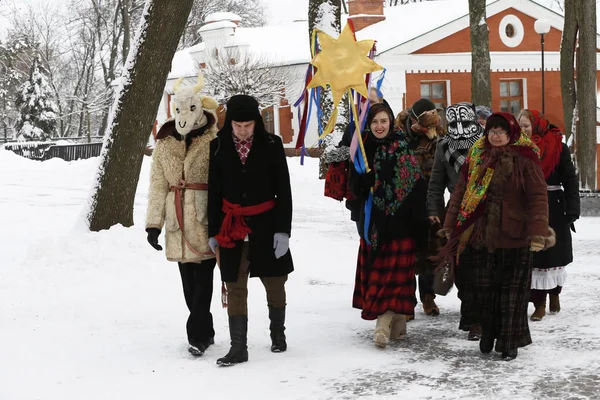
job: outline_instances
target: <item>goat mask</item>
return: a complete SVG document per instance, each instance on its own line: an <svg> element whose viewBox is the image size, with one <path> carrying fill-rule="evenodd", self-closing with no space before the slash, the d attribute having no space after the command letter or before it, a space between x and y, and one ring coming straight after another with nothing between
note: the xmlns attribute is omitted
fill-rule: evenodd
<svg viewBox="0 0 600 400"><path fill-rule="evenodd" d="M198 129L206 125L208 120L203 110L215 111L219 104L212 97L202 96L199 93L204 86L204 79L200 73L196 84L191 87L180 87L184 78L179 78L175 83L173 87L174 94L172 107L175 118L175 124L177 132L183 136L194 130Z"/></svg>

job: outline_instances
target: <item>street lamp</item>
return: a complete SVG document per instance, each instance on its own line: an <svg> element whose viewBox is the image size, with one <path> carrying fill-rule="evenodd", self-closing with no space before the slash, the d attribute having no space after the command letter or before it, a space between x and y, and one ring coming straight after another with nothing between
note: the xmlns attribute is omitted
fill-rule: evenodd
<svg viewBox="0 0 600 400"><path fill-rule="evenodd" d="M542 113L545 114L545 92L544 59L544 35L548 34L551 27L548 21L541 20L536 20L534 24L534 28L537 33L541 35L541 62L542 68L541 66L542 76Z"/></svg>

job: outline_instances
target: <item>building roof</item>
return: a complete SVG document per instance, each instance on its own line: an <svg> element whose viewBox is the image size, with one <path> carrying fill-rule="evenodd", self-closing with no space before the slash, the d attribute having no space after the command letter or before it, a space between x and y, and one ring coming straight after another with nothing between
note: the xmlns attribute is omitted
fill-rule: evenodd
<svg viewBox="0 0 600 400"><path fill-rule="evenodd" d="M309 43L310 39L308 25L308 21L297 21L281 25L275 25L252 28L239 27L228 46L235 45L248 45L250 53L258 57L264 57L272 63L276 65L286 65L305 64L311 62L311 56Z"/></svg>
<svg viewBox="0 0 600 400"><path fill-rule="evenodd" d="M175 53L171 64L171 70L167 78L169 80L176 79L182 77L188 77L195 76L198 72L196 66L192 57L189 52L189 49L184 49Z"/></svg>
<svg viewBox="0 0 600 400"><path fill-rule="evenodd" d="M436 1L428 1L393 7L385 7L384 14L386 19L363 29L357 33L357 40L363 40L372 39L377 41L377 52L380 54L396 47L412 39L468 14L468 0L440 0Z"/></svg>
<svg viewBox="0 0 600 400"><path fill-rule="evenodd" d="M237 21L239 22L243 19L238 15L233 13L227 12L218 12L210 14L206 17L204 22L207 24L210 23L222 21Z"/></svg>
<svg viewBox="0 0 600 400"><path fill-rule="evenodd" d="M436 0L409 4L395 7L386 7L384 11L386 19L357 32L357 40L373 39L377 41L377 53L381 54L393 50L401 54L408 54L461 30L469 27L469 17L468 0ZM250 28L246 27L235 27L235 33L227 43L225 47L246 46L252 55L267 59L275 65L284 65L307 64L311 59L309 43L308 21L302 20L284 24ZM565 17L551 9L532 0L487 0L487 13L488 17L511 7L535 18L543 18L549 21L551 26L562 31ZM188 52L201 52L204 48L202 43L175 54L169 79L181 76L192 76L196 73L192 58ZM215 21L204 27L215 27L222 23L232 28L232 13L215 13L208 17ZM343 15L342 23L344 26L348 17Z"/></svg>
<svg viewBox="0 0 600 400"><path fill-rule="evenodd" d="M218 29L227 28L236 28L237 24L229 20L220 20L222 21L215 22L209 23L211 24L206 24L199 29L198 32L201 32L200 33Z"/></svg>
<svg viewBox="0 0 600 400"><path fill-rule="evenodd" d="M372 39L377 40L377 50L378 54L384 53L393 49L400 54L409 54L417 50L440 40L470 26L468 0L439 0L413 3L397 7L385 7L385 13L386 19L357 32L357 40ZM534 18L547 20L553 28L563 31L565 16L533 0L487 0L487 17L492 16L509 8L513 8ZM598 35L598 43L600 48L600 35Z"/></svg>

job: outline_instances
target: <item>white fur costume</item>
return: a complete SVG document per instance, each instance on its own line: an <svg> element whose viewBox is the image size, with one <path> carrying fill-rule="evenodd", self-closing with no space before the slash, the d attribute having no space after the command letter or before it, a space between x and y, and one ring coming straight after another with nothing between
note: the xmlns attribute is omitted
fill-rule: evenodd
<svg viewBox="0 0 600 400"><path fill-rule="evenodd" d="M176 193L171 188L180 185L182 180L189 184L208 184L209 144L216 136L217 130L215 112L218 103L210 97L203 97L198 94L203 86L203 78L199 76L197 84L192 87L180 87L182 79L178 80L173 87L174 95L173 99L175 118L168 121L162 126L157 136L158 140L154 150L151 173L146 228L164 228L167 260L187 263L198 262L215 257L208 244L207 191L187 189L183 191L183 220L185 238L189 244L184 243L176 212ZM191 143L186 150L186 134L204 127L205 131L199 136L192 138ZM183 136L183 140L177 140L177 133Z"/></svg>

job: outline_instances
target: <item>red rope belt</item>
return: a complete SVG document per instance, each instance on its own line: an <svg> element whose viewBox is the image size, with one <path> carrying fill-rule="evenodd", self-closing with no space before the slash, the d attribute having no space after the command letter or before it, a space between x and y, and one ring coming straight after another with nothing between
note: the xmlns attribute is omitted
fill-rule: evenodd
<svg viewBox="0 0 600 400"><path fill-rule="evenodd" d="M255 205L242 207L241 205L232 203L224 199L222 209L225 214L219 234L215 237L220 247L231 248L235 247L235 241L243 240L247 235L251 233L251 229L247 225L243 217L252 216L264 213L271 210L275 207L275 200L268 201Z"/></svg>
<svg viewBox="0 0 600 400"><path fill-rule="evenodd" d="M213 252L208 252L202 253L196 250L186 238L184 228L184 190L197 190L208 191L208 184L195 184L187 183L182 179L177 186L171 186L170 191L175 193L175 201L176 215L180 230L181 230L182 246L182 259L183 257L183 251L186 246L193 253L199 256L213 255Z"/></svg>

